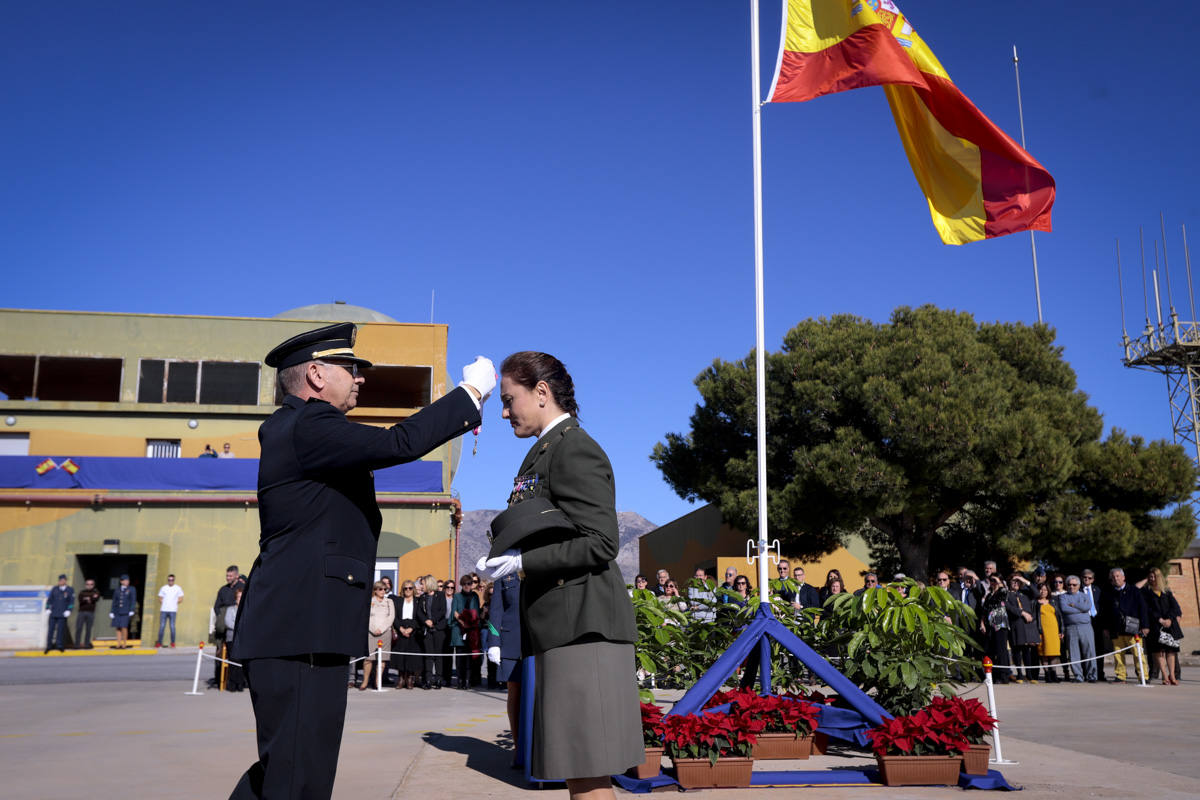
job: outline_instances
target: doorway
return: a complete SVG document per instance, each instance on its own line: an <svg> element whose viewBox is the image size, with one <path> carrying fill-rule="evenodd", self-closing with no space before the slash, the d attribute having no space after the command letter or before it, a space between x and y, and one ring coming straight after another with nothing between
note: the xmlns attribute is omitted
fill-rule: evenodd
<svg viewBox="0 0 1200 800"><path fill-rule="evenodd" d="M97 604L93 640L115 639L115 631L107 617L111 610L113 594L119 584L121 574L128 575L132 586L136 589L138 601L137 612L130 623L129 639L139 639L143 614L146 608L145 581L147 558L145 554L81 554L76 556L81 579L76 583L82 586L82 579L93 579L101 597Z"/></svg>

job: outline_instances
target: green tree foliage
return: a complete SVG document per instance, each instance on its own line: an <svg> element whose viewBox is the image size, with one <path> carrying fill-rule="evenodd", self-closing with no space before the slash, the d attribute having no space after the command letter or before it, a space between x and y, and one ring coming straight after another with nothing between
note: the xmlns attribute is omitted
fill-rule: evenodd
<svg viewBox="0 0 1200 800"><path fill-rule="evenodd" d="M1150 517L1166 495L1137 481L1152 475L1151 484L1174 489L1181 474L1178 448L1155 443L1146 459L1111 440L1101 445L1102 422L1098 412L1089 406L1049 327L1002 323L978 325L970 314L926 307L899 307L885 325L846 315L802 322L786 334L781 352L767 355L768 527L789 552L816 557L832 551L852 532L868 524L873 545L893 548L902 571L925 580L935 543L986 536L993 547L1030 550L1043 542L1052 518L1081 519L1084 504L1102 512L1121 511L1130 525L1138 514L1142 530L1185 524ZM716 503L728 521L748 531L757 528L754 354L735 362L716 361L695 380L701 396L688 434L669 433L650 456L680 497ZM1065 495L1079 498L1074 508L1059 508ZM1112 533L1113 521L1094 523Z"/></svg>
<svg viewBox="0 0 1200 800"><path fill-rule="evenodd" d="M1116 429L1105 442L1087 442L1078 450L1079 466L1066 491L1045 502L1032 507L1012 529L1009 546L1021 554L1036 556L1066 569L1097 563L1129 566L1138 571L1160 565L1180 554L1195 534L1195 522L1190 506L1180 504L1169 516L1159 516L1150 511L1186 501L1196 484L1194 464L1180 447L1159 441L1147 444L1139 437L1130 437Z"/></svg>

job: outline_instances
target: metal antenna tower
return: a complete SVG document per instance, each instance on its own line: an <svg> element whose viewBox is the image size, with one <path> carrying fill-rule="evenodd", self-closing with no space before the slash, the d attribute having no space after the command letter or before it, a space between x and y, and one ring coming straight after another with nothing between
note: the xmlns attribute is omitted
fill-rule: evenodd
<svg viewBox="0 0 1200 800"><path fill-rule="evenodd" d="M1144 245L1142 251L1143 296L1146 318L1143 333L1132 339L1125 331L1123 284L1121 291L1123 362L1126 367L1152 371L1165 375L1174 438L1175 442L1189 447L1194 460L1200 467L1200 323L1196 319L1190 260L1187 246L1186 227L1181 226L1184 248L1188 293L1188 306L1192 311L1192 321L1181 321L1173 302L1166 252L1165 221L1160 213L1160 229L1162 233L1163 274L1167 291L1167 314L1164 318L1159 279L1158 242L1154 242L1155 266L1151 273L1152 296L1146 282ZM1152 322L1149 305L1151 298L1155 306L1157 325ZM1117 245L1118 279L1122 281L1119 240ZM1199 503L1200 499L1193 496L1193 503Z"/></svg>

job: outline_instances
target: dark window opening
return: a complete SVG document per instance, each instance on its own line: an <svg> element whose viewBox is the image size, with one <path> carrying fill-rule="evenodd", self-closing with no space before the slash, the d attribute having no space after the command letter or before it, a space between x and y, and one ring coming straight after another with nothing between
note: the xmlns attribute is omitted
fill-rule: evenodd
<svg viewBox="0 0 1200 800"><path fill-rule="evenodd" d="M166 402L185 403L195 403L197 398L198 368L199 362L174 361L168 363L166 394Z"/></svg>
<svg viewBox="0 0 1200 800"><path fill-rule="evenodd" d="M52 401L79 401L116 402L120 400L120 388L123 359L115 358L93 358L40 356L35 391L39 400Z"/></svg>
<svg viewBox="0 0 1200 800"><path fill-rule="evenodd" d="M200 388L200 404L256 405L258 401L259 375L259 364L255 362L244 363L205 361L202 366Z"/></svg>
<svg viewBox="0 0 1200 800"><path fill-rule="evenodd" d="M10 400L19 400L32 399L34 392L34 380L36 361L36 356L7 355L0 355L0 394L4 395L3 399Z"/></svg>
<svg viewBox="0 0 1200 800"><path fill-rule="evenodd" d="M163 403L164 394L165 361L157 359L142 359L139 365L139 376L137 400L140 403Z"/></svg>
<svg viewBox="0 0 1200 800"><path fill-rule="evenodd" d="M432 369L428 367L400 366L381 366L377 365L363 372L365 381L359 393L358 406L369 408L423 408L431 403L432 381Z"/></svg>

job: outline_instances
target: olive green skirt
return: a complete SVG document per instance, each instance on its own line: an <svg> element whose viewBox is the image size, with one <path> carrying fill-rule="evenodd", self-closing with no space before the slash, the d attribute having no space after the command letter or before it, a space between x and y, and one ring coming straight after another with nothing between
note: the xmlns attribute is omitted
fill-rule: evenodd
<svg viewBox="0 0 1200 800"><path fill-rule="evenodd" d="M588 778L619 774L644 760L639 703L636 682L634 648L632 644L594 641L568 645L535 655L535 694L531 770L533 777L544 779Z"/></svg>

